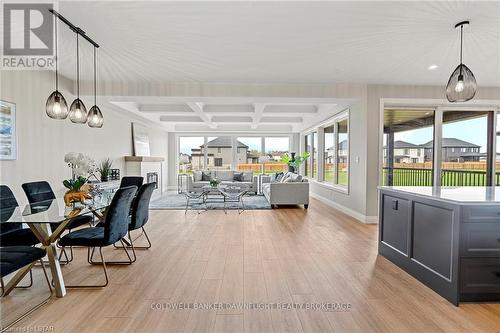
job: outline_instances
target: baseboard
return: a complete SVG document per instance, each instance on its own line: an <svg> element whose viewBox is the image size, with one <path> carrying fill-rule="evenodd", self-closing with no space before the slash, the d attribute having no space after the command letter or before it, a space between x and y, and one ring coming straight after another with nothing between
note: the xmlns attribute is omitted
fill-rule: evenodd
<svg viewBox="0 0 500 333"><path fill-rule="evenodd" d="M310 196L321 201L322 202L352 217L358 221L364 224L378 224L378 216L367 216L351 209L324 197L310 191Z"/></svg>

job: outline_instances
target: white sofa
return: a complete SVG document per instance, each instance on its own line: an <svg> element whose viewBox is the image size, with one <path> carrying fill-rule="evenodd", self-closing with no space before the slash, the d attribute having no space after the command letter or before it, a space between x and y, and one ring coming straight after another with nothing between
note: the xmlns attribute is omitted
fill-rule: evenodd
<svg viewBox="0 0 500 333"><path fill-rule="evenodd" d="M276 205L303 205L306 210L309 205L309 184L307 180L300 175L290 172L286 172L280 180L281 181L266 182L262 184L262 192L273 208Z"/></svg>
<svg viewBox="0 0 500 333"><path fill-rule="evenodd" d="M241 172L229 170L214 170L210 171L193 171L193 175L188 178L188 192L201 192L204 185L209 185L210 181L208 180L203 180L203 173L211 179L217 178L222 184L245 184L249 186L249 192L257 193L257 176L253 176L253 172ZM241 174L241 181L235 179L235 174Z"/></svg>

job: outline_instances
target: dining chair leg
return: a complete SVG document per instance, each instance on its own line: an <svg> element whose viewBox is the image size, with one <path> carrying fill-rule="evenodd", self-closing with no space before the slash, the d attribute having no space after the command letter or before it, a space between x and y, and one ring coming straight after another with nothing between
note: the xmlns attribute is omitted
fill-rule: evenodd
<svg viewBox="0 0 500 333"><path fill-rule="evenodd" d="M50 291L52 295L52 287L50 282L49 279L44 263L42 259L40 259L40 263L45 277L47 283Z"/></svg>
<svg viewBox="0 0 500 333"><path fill-rule="evenodd" d="M66 265L72 262L74 258L73 253L73 247L71 246L69 247L70 251L70 258L68 258L66 250L66 247L62 247L60 252L59 257L60 264ZM62 259L63 252L66 259L66 261L62 261L61 259Z"/></svg>
<svg viewBox="0 0 500 333"><path fill-rule="evenodd" d="M29 277L30 281L28 285L26 286L21 286L19 285L14 288L18 289L26 289L32 287L33 283L33 276L31 268L29 272ZM1 278L2 292L3 294L3 286L4 286L3 282L3 278Z"/></svg>
<svg viewBox="0 0 500 333"><path fill-rule="evenodd" d="M190 201L188 197L186 199L185 214L186 216L188 209L189 203Z"/></svg>
<svg viewBox="0 0 500 333"><path fill-rule="evenodd" d="M102 247L99 247L99 251L101 259L101 261L105 277L105 283L100 285L66 285L66 288L75 289L99 288L105 287L107 286L109 282L106 265L102 252ZM89 246L87 257L90 258L90 248ZM94 252L95 248L93 248L92 253Z"/></svg>
<svg viewBox="0 0 500 333"><path fill-rule="evenodd" d="M135 262L136 259L134 247L132 245L132 250L134 257L134 259L131 257L125 245L121 239L120 241L125 252L129 260L127 261L107 261L106 264L115 265L129 265ZM91 255L89 255L88 260L89 263L95 265L100 265L104 263L101 261L94 261L93 259L94 251L93 249Z"/></svg>

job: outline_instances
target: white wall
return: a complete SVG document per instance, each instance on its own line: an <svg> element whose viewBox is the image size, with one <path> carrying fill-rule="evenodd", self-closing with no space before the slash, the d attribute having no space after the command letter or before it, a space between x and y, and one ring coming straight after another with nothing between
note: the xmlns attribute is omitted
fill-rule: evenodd
<svg viewBox="0 0 500 333"><path fill-rule="evenodd" d="M55 120L48 118L45 112L45 103L47 98L54 89L54 77L52 72L46 71L2 71L0 91L0 99L16 103L17 140L17 160L11 161L0 161L0 183L10 186L17 198L20 204L26 203L25 195L21 188L21 183L40 180L47 180L58 194L63 194L62 180L70 177L71 173L64 161L64 155L69 151L81 152L89 155L97 161L110 157L114 162L114 167L120 168L123 176L125 171L123 156L132 154L132 145L131 122L136 120L112 110L102 109L105 121L102 129L93 129L85 125L72 124L69 120ZM143 123L149 130L151 149L151 155L167 158L168 136L165 131L151 127L151 124ZM70 82L63 80L60 89L70 105L74 97L70 92L72 87ZM88 109L92 106L92 99L83 99ZM164 163L164 175L167 175L167 163ZM167 177L164 177L164 187L167 183Z"/></svg>

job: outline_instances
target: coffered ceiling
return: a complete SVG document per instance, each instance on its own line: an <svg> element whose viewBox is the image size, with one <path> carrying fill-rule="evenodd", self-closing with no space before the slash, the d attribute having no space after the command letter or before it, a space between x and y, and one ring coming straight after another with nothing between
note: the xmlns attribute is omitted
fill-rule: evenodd
<svg viewBox="0 0 500 333"><path fill-rule="evenodd" d="M107 103L116 108L130 112L160 124L167 130L179 132L204 131L209 132L213 131L236 132L282 132L287 133L300 131L317 122L326 119L335 113L348 107L355 100L347 99L314 99L254 98L250 99L238 98L157 98L139 97L135 101L131 98L124 98L120 101L110 99Z"/></svg>

